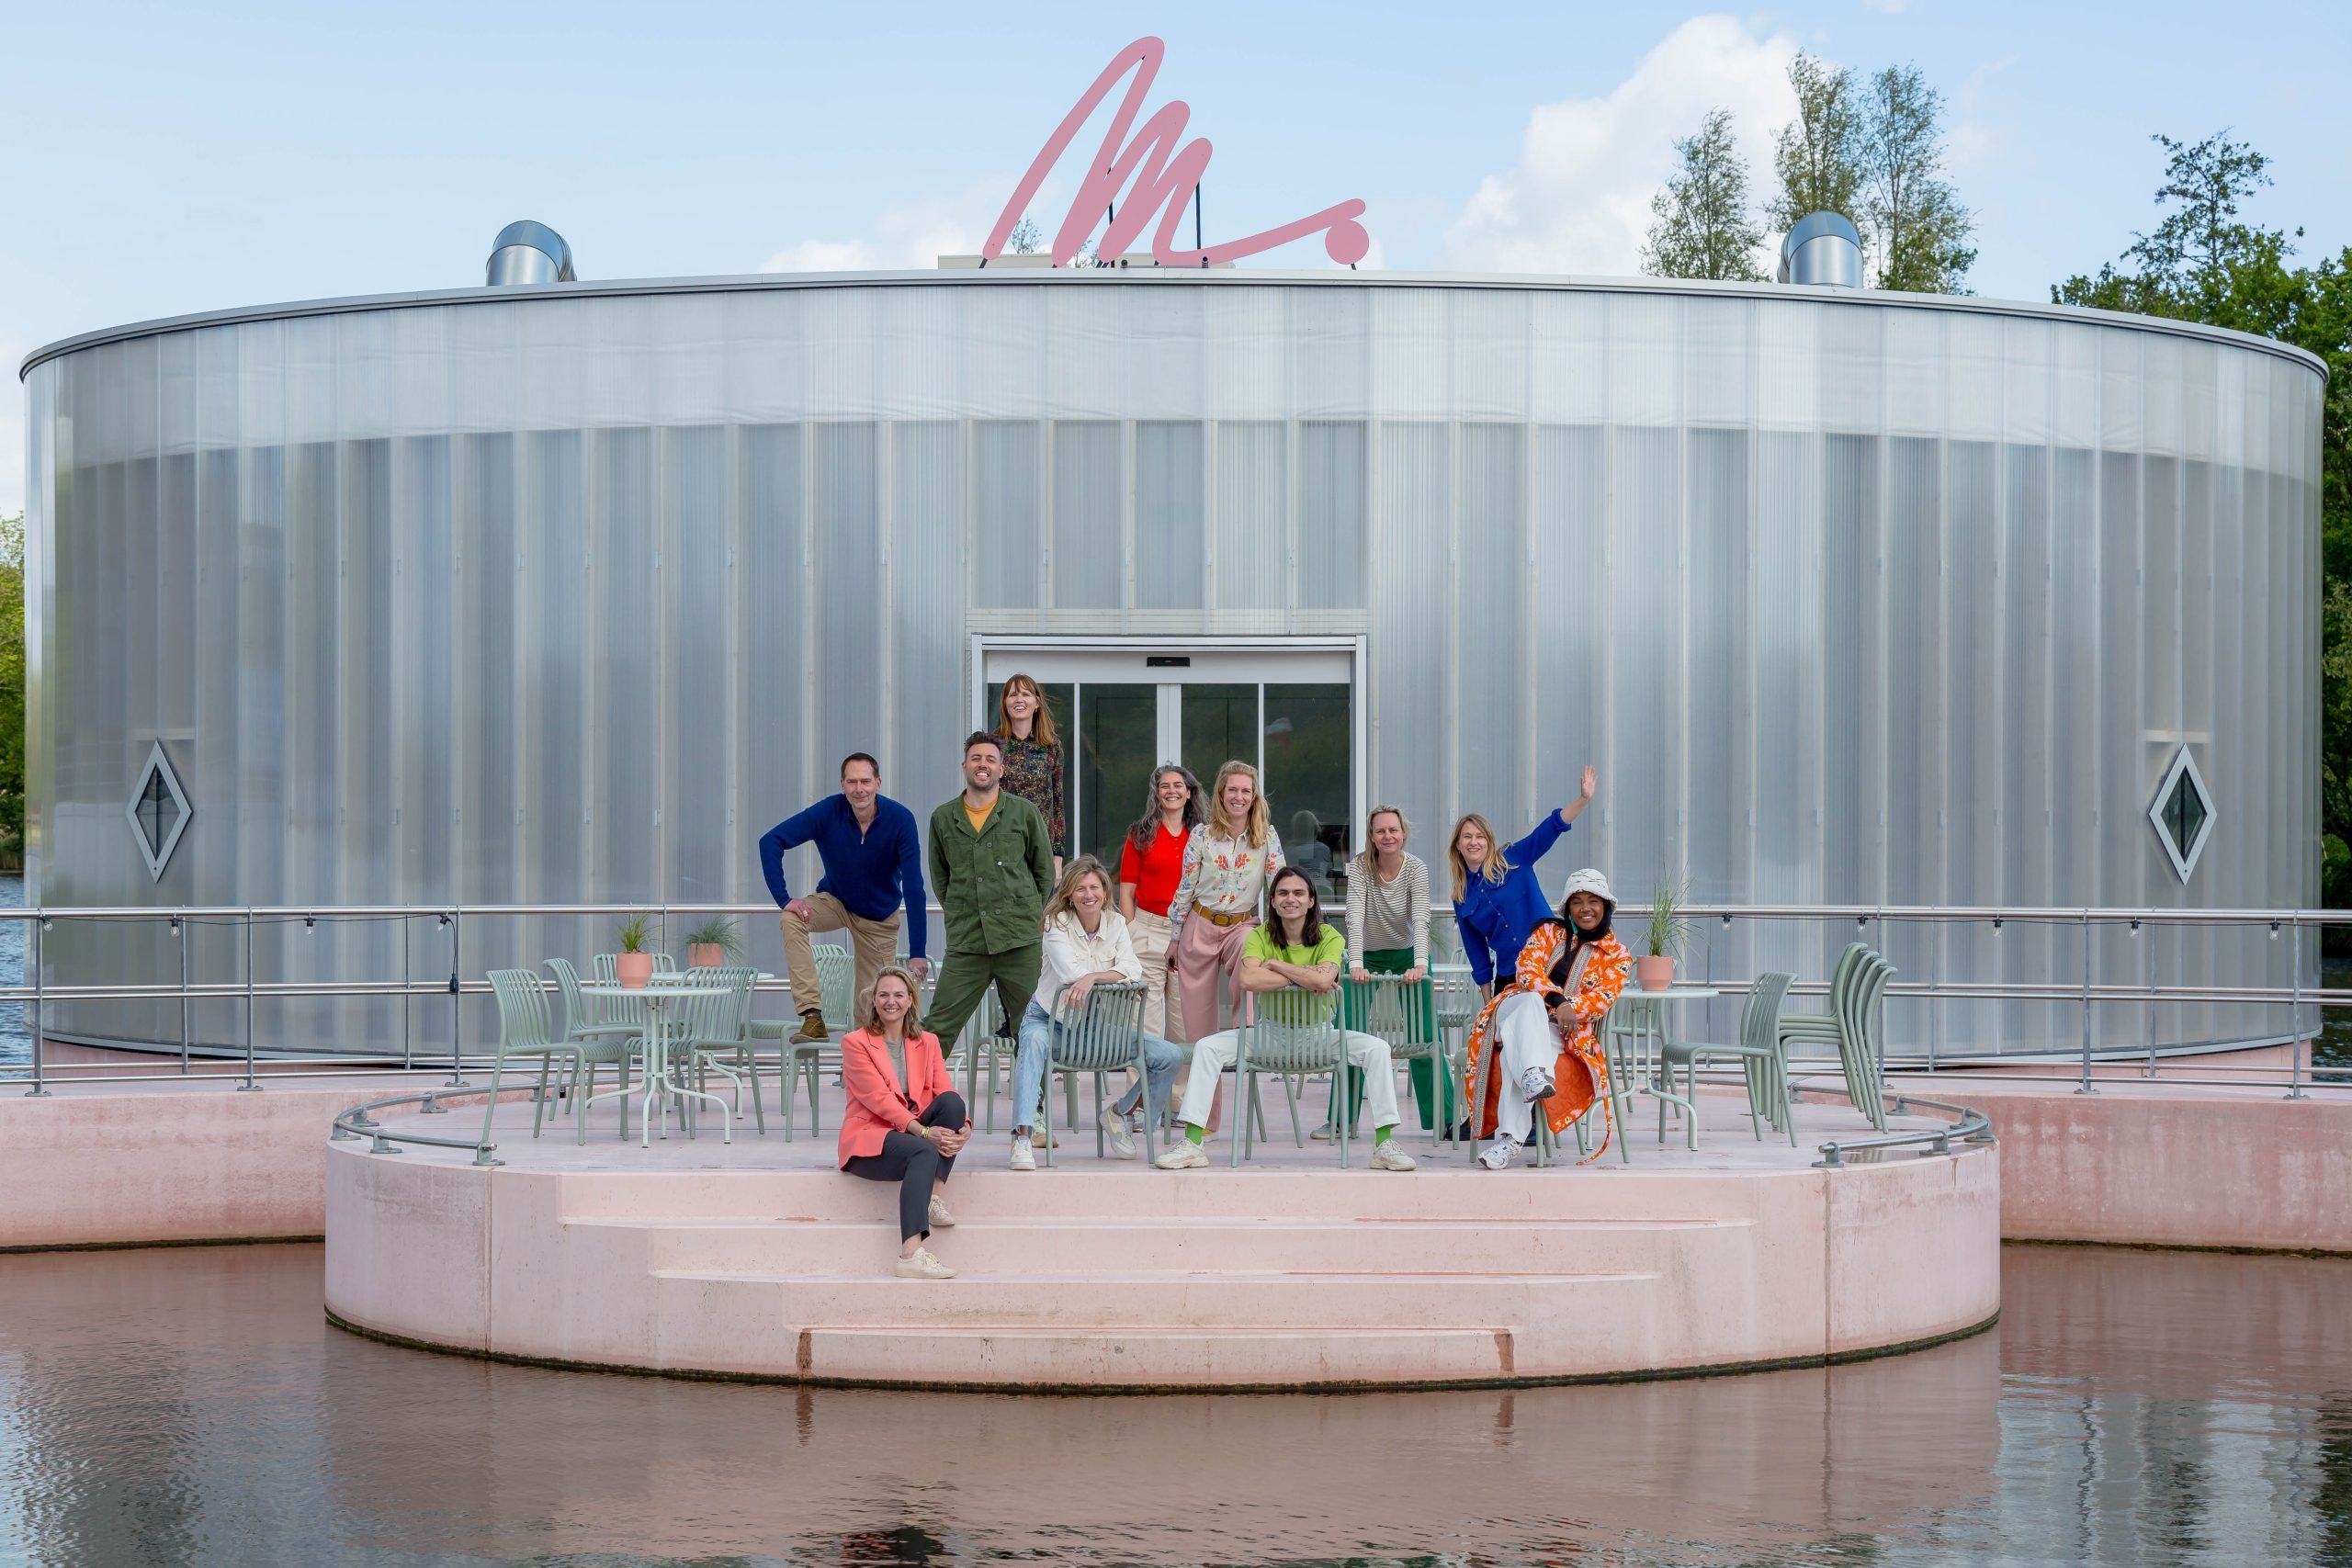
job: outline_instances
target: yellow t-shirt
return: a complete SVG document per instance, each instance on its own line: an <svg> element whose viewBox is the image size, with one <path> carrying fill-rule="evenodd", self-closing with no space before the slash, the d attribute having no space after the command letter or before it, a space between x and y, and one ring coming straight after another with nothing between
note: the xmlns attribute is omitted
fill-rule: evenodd
<svg viewBox="0 0 2352 1568"><path fill-rule="evenodd" d="M967 798L963 807L964 812L976 835L981 832L992 813L996 802L992 798L988 806L975 810Z"/></svg>

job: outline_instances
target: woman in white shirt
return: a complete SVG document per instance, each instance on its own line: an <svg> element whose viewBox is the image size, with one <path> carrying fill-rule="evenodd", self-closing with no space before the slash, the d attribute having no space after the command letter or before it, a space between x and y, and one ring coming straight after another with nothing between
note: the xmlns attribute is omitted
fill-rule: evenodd
<svg viewBox="0 0 2352 1568"><path fill-rule="evenodd" d="M1041 973L1035 992L1021 1021L1013 1081L1014 1125L1010 1166L1016 1170L1035 1170L1034 1123L1045 1091L1048 1054L1057 1031L1080 1017L1093 985L1140 981L1143 974L1125 919L1110 905L1111 877L1101 861L1089 854L1071 861L1044 910ZM1132 1160L1136 1153L1127 1117L1139 1098L1146 1101L1146 1128L1156 1125L1172 1075L1187 1057L1182 1048L1148 1032L1142 1037L1147 1083L1133 1087L1108 1112L1104 1131L1113 1157Z"/></svg>

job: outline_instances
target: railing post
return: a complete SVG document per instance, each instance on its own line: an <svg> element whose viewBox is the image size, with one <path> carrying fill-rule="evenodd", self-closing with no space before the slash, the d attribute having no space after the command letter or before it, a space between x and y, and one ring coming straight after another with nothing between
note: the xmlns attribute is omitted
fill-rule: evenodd
<svg viewBox="0 0 2352 1568"><path fill-rule="evenodd" d="M2301 1030L2301 921L2299 910L2292 917L2290 955L2293 970L2290 985L2290 1092L2286 1098L2293 1101L2304 1098L2301 1078L2301 1064L2303 1048L2303 1039Z"/></svg>
<svg viewBox="0 0 2352 1568"><path fill-rule="evenodd" d="M255 1049L254 1019L255 995L254 987L253 911L249 906L243 910L244 1031L245 1036L245 1081L235 1092L258 1091L261 1088L254 1076Z"/></svg>
<svg viewBox="0 0 2352 1568"><path fill-rule="evenodd" d="M172 918L172 927L178 942L179 978L180 988L179 1015L180 1072L185 1077L190 1072L189 981L187 921L179 915Z"/></svg>
<svg viewBox="0 0 2352 1568"><path fill-rule="evenodd" d="M413 1069L413 968L411 949L412 919L404 914L401 919L402 943L402 994L401 1004L404 1071Z"/></svg>
<svg viewBox="0 0 2352 1568"><path fill-rule="evenodd" d="M34 994L30 1010L30 1027L28 1031L33 1071L33 1086L26 1097L48 1097L49 1091L45 1089L42 1042L43 1029L40 997L41 987L41 935L44 920L36 910L30 921L30 937L28 950ZM25 1010L20 1003L20 1015Z"/></svg>
<svg viewBox="0 0 2352 1568"><path fill-rule="evenodd" d="M451 939L451 969L448 985L452 1001L452 1050L450 1087L463 1087L462 1071L461 909L453 911L450 919Z"/></svg>
<svg viewBox="0 0 2352 1568"><path fill-rule="evenodd" d="M2081 1079L2076 1094L2096 1094L2091 1074L2092 1024L2092 942L2089 909L2084 908L2081 918L2083 949L2082 1038Z"/></svg>

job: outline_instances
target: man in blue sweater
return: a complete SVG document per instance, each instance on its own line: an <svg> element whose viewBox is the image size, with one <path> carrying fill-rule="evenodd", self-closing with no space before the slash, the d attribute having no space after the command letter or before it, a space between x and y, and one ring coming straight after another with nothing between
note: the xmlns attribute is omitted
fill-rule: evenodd
<svg viewBox="0 0 2352 1568"><path fill-rule="evenodd" d="M851 934L855 958L854 1019L863 1020L878 972L894 960L903 902L908 917L909 964L920 977L927 975L925 893L921 833L909 808L879 794L878 762L861 751L845 758L841 770L841 792L781 822L761 838L759 849L767 886L782 911L780 923L792 994L802 1021L794 1042L820 1042L828 1038L809 932L846 929ZM813 897L793 897L788 891L782 865L786 850L813 841L825 872Z"/></svg>

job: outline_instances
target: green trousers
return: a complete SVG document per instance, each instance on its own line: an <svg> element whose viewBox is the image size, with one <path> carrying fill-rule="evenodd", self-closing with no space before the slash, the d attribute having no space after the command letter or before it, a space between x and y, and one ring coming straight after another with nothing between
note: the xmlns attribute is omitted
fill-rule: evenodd
<svg viewBox="0 0 2352 1568"><path fill-rule="evenodd" d="M1422 1058L1407 1064L1423 1130L1431 1128L1436 1082L1432 1062ZM1409 948L1368 950L1357 959L1364 969L1375 975L1402 975L1414 965L1414 952ZM1425 978L1419 998L1414 1031L1422 1039L1437 1039L1433 988ZM1352 987L1342 982L1341 1027L1361 1031L1363 1023L1363 1001ZM1351 1067L1347 1070L1351 1127L1360 1115L1363 1089L1361 1073ZM1451 1115L1455 1095L1450 1076L1444 1086L1447 1114Z"/></svg>
<svg viewBox="0 0 2352 1568"><path fill-rule="evenodd" d="M1007 1021L1015 1031L1037 985L1042 964L1042 942L995 953L952 951L945 954L922 1028L937 1037L943 1054L952 1057L959 1035L991 984L995 984Z"/></svg>

